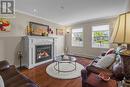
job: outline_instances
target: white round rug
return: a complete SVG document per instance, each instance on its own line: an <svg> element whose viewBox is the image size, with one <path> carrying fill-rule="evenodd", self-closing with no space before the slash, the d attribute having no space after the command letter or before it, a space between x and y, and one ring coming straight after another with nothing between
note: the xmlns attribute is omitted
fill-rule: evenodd
<svg viewBox="0 0 130 87"><path fill-rule="evenodd" d="M62 79L71 79L76 78L81 76L81 70L85 68L81 65L82 64L76 63L76 70L69 72L59 72L55 70L54 65L57 63L55 62L47 66L46 70L47 74L55 78ZM69 71L67 70L72 70L74 67L75 66L69 63L60 63L59 67L60 65L60 70ZM57 69L57 66L56 67Z"/></svg>

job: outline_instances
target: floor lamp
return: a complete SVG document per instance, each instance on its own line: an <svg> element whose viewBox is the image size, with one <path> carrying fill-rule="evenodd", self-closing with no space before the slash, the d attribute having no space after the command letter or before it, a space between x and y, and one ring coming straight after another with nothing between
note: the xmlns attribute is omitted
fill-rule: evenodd
<svg viewBox="0 0 130 87"><path fill-rule="evenodd" d="M124 69L123 69L126 81L128 81L130 85L130 12L128 12L120 15L119 15L117 20L112 34L111 41L113 43L115 43L119 45L123 44L127 44L127 50L123 52L119 55L121 55L122 62L123 60L123 65Z"/></svg>
<svg viewBox="0 0 130 87"><path fill-rule="evenodd" d="M66 28L65 41L65 55L69 55L69 46L67 45L69 45L67 41L68 41L70 33L70 27Z"/></svg>

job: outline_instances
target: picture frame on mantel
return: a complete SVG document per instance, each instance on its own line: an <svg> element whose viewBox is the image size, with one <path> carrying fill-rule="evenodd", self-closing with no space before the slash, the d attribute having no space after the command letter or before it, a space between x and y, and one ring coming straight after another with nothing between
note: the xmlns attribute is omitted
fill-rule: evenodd
<svg viewBox="0 0 130 87"><path fill-rule="evenodd" d="M49 26L47 25L42 24L34 22L29 22L29 33L30 31L29 35L34 36L48 36L48 34Z"/></svg>
<svg viewBox="0 0 130 87"><path fill-rule="evenodd" d="M56 29L56 35L64 35L64 30L62 29Z"/></svg>

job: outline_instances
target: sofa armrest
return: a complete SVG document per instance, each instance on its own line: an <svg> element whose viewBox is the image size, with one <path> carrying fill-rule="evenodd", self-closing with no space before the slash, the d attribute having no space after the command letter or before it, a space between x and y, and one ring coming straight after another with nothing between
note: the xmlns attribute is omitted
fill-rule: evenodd
<svg viewBox="0 0 130 87"><path fill-rule="evenodd" d="M105 51L104 50L101 54L101 56L105 56L107 52Z"/></svg>
<svg viewBox="0 0 130 87"><path fill-rule="evenodd" d="M88 66L87 65L86 70L88 74L92 73L99 74L102 72L104 72L108 74L110 77L112 74L112 73L109 69L105 69L101 68L91 65L92 66Z"/></svg>
<svg viewBox="0 0 130 87"><path fill-rule="evenodd" d="M0 61L0 71L7 69L11 66L10 65L5 59L4 61Z"/></svg>
<svg viewBox="0 0 130 87"><path fill-rule="evenodd" d="M101 57L95 57L89 65L89 66L95 64L93 63L97 63L100 58L101 60Z"/></svg>

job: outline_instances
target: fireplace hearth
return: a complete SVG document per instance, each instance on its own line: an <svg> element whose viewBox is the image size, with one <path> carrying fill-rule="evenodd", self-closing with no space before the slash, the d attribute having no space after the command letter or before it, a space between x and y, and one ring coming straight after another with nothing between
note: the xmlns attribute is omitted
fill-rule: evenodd
<svg viewBox="0 0 130 87"><path fill-rule="evenodd" d="M36 58L36 61L35 62L37 63L48 60L52 58L52 46L50 45L39 45L35 46L36 53L35 51Z"/></svg>

